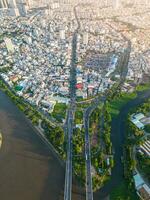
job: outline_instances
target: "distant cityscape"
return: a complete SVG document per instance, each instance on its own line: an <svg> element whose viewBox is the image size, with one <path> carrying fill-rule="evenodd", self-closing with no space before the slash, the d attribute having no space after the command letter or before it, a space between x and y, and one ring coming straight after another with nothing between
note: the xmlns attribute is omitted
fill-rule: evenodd
<svg viewBox="0 0 150 200"><path fill-rule="evenodd" d="M99 7L108 7L112 6L114 9L118 9L126 5L136 6L139 5L149 5L150 3L148 0L143 0L145 1L139 0L99 0L93 1L95 0L85 0L84 2L80 0L39 0L1 0L0 3L1 14L3 15L14 16L23 16L27 15L29 10L32 9L42 7L47 7L51 9L59 8L62 4L68 5L69 4L73 4L71 5L82 3L86 4L93 3Z"/></svg>
<svg viewBox="0 0 150 200"><path fill-rule="evenodd" d="M101 190L104 186L107 196L109 192L105 188L105 184L116 171L118 167L124 170L124 176L130 188L127 188L134 193L137 199L150 200L150 182L148 168L150 165L150 131L149 96L140 96L149 90L150 84L150 0L83 0L39 0L0 0L0 78L1 84L0 88L5 91L32 122L45 139L52 144L60 157L66 164L64 190L64 200L72 200L72 173L79 181L82 188L86 188L86 200L94 200L94 192ZM118 116L118 127L124 126L125 135L119 136L118 141L120 152L115 143L115 130L112 125ZM52 130L59 128L59 137L52 138ZM115 182L112 177L109 188ZM122 109L127 105L128 113ZM125 199L136 199L133 196ZM130 101L134 104L132 109ZM30 112L27 108L31 108ZM121 118L121 113L124 118Z"/></svg>

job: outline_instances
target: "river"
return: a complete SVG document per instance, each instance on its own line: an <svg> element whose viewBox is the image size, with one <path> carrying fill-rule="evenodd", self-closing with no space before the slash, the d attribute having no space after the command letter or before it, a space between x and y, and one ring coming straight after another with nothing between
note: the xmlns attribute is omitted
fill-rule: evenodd
<svg viewBox="0 0 150 200"><path fill-rule="evenodd" d="M109 196L110 193L118 186L123 182L123 165L121 161L121 157L123 156L123 148L126 132L125 124L125 120L127 116L131 109L143 103L148 98L150 98L150 90L149 90L142 92L138 93L137 97L135 99L131 100L121 108L119 115L114 119L112 121L111 140L112 140L113 148L115 153L114 157L114 161L115 165L112 171L111 179L105 185L105 186L94 194L94 200L102 200Z"/></svg>
<svg viewBox="0 0 150 200"><path fill-rule="evenodd" d="M23 113L17 108L5 94L0 91L0 130L3 136L3 142L2 147L0 150L0 200L5 200L58 200L63 192L64 178L64 168L60 164L53 154L36 133L36 132L32 126L25 117Z"/></svg>
<svg viewBox="0 0 150 200"><path fill-rule="evenodd" d="M0 150L0 199L5 200L58 200L63 199L63 195L65 176L65 170L58 160L37 134L35 130L29 122L24 115L12 102L4 93L0 91L0 130L3 136L3 142L2 147ZM122 151L122 147L124 143L124 138L125 132L124 125L124 121L130 109L144 102L144 100L150 97L150 90L139 94L137 98L129 102L121 109L120 113L117 118L112 121L112 131L111 135L113 144L113 147L115 151L115 166L112 171L111 179L101 190L97 191L94 195L94 200L99 200L104 199L110 194L112 190L120 184L123 180L123 166L121 162ZM74 185L73 190L73 200L84 200L85 196L82 190L82 194L80 196L79 190Z"/></svg>

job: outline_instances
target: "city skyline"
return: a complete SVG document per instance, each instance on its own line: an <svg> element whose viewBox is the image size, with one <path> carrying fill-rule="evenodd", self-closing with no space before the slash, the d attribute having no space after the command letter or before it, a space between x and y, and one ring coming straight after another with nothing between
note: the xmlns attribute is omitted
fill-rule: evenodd
<svg viewBox="0 0 150 200"><path fill-rule="evenodd" d="M146 0L87 0L83 1L79 0L0 0L0 126L0 200L58 200L98 200L102 199L119 200L150 200L150 195L150 85L150 2Z"/></svg>

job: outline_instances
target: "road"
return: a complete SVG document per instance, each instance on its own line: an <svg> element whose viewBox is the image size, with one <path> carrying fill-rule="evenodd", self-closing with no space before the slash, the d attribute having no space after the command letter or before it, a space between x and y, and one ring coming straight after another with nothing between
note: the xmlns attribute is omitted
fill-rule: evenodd
<svg viewBox="0 0 150 200"><path fill-rule="evenodd" d="M89 118L93 110L98 106L100 102L104 104L107 98L107 94L105 94L106 96L94 98L96 99L93 102L92 100L91 106L87 108L84 114L84 118L85 136L85 148L86 166L86 200L93 200L92 180L91 171L91 153L89 132ZM123 84L127 73L127 67L129 59L131 47L130 43L129 41L128 47L125 52L122 61L122 67L121 78L120 82L118 86L119 89L122 84ZM108 193L108 194L104 196L102 197L106 197L110 194ZM99 195L103 194L100 192L99 192L100 193ZM98 195L97 198L99 198ZM114 176L113 178L115 178ZM105 189L105 186L104 187ZM107 189L106 190L107 192ZM94 196L95 198L95 195Z"/></svg>
<svg viewBox="0 0 150 200"><path fill-rule="evenodd" d="M90 116L93 111L98 105L101 101L102 102L104 103L105 99L105 97L100 97L98 98L97 98L93 101L91 106L86 109L84 113L84 120L85 136L85 157L86 173L86 200L93 200L93 194L92 183L91 166L91 147L90 143L89 128L89 120Z"/></svg>
<svg viewBox="0 0 150 200"><path fill-rule="evenodd" d="M91 149L90 145L89 128L89 119L91 112L95 109L91 107L87 109L84 114L84 120L85 136L85 156L86 160L85 158L86 170L86 200L93 200L93 194L92 183L91 166Z"/></svg>
<svg viewBox="0 0 150 200"><path fill-rule="evenodd" d="M4 93L0 91L0 131L3 137L3 141L2 146L0 150L0 200L47 200L51 199L54 200L58 200L62 194L64 185L64 169L61 165L57 159L53 154L51 150L46 144L39 136L36 131L26 118L23 113L19 111L19 110Z"/></svg>
<svg viewBox="0 0 150 200"><path fill-rule="evenodd" d="M67 153L66 168L65 181L64 196L64 200L71 200L72 198L72 139L74 124L74 118L76 99L76 72L77 50L77 35L79 27L79 23L78 26L73 35L72 44L72 56L70 74L70 86L69 90L70 96L70 103L68 111L67 122L66 121L67 129ZM76 7L75 6L74 10L75 16L77 20L76 10Z"/></svg>

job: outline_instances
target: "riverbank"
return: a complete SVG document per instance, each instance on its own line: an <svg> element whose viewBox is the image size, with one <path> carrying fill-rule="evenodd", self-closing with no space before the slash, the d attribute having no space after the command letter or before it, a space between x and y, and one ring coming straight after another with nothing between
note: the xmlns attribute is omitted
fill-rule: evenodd
<svg viewBox="0 0 150 200"><path fill-rule="evenodd" d="M112 123L112 131L111 135L115 153L114 160L115 158L115 167L113 168L112 173L111 180L99 191L97 191L94 195L94 200L99 200L99 198L104 198L114 191L117 191L118 186L124 181L123 172L123 166L121 162L122 151L122 147L124 143L125 128L124 127L124 120L126 117L130 109L142 103L146 98L150 97L150 92L149 90L138 94L138 96L132 98L125 101L125 105L122 104L119 108L120 108L120 111L113 120ZM3 110L8 113L6 114L12 116L11 120L17 123L17 130L23 127L25 131L28 126L33 129L32 125L29 126L29 124L25 121L27 121L23 113L20 112L17 108L4 93L0 92L0 96L5 96L5 98L4 99L0 99L1 104L0 105L0 113L2 109ZM20 117L18 117L14 121L13 117L15 116L15 112L20 113L23 117L21 124L18 120L20 120ZM60 190L57 194L61 195L61 199L62 198L64 181L63 179L62 183L63 181L61 188L61 193ZM8 117L8 119L4 118L5 121L6 119L5 125L7 128L2 128L6 131L8 128L9 124L6 122L10 121ZM28 141L28 137L29 135L25 133L23 137L23 141ZM9 104L11 104L17 109L12 111L9 109ZM49 177L47 173L47 178L48 176L51 180L51 174L56 170L54 169L48 173L50 173ZM61 175L57 180L57 173L56 175L55 173L57 181L61 177L64 177L64 170ZM9 127L11 132L11 128L15 134L16 128L14 130L14 127ZM84 196L82 192L81 198L79 193L77 192L79 195L80 199L84 199ZM22 133L22 131L20 131L16 136L15 140L16 139L20 136L20 132ZM30 148L34 148L34 140L31 142L33 143ZM4 126L3 122L4 121L0 122L0 126ZM43 141L41 141L44 149L47 148L44 144L43 146ZM37 176L38 176L43 173L41 171ZM5 117L3 116L5 115L1 114L1 118ZM54 183L49 183L50 187ZM61 166L57 162L58 166L56 168ZM29 199L34 200L34 198L27 198ZM8 106L4 106L6 102ZM24 173L28 173L25 169ZM73 197L73 199L79 199L77 198ZM32 171L34 167L30 169ZM14 198L14 200L17 200L17 198ZM24 169L25 168L21 169L19 170L24 170ZM54 173L53 178L55 179ZM13 148L10 148L10 152L11 150ZM30 128L28 131L29 131L30 134ZM12 159L11 156L10 154L10 158ZM33 133L37 135L35 132ZM4 140L5 142L5 138L4 136ZM0 158L1 160L1 156L0 154ZM18 176L16 172L15 175L17 175ZM20 175L19 173L19 177L21 177ZM5 196L3 199L5 200ZM46 199L48 198L44 198L44 200ZM13 189L15 190L14 186ZM9 199L8 197L6 200ZM49 190L48 187L47 190ZM7 163L6 166L8 165ZM36 183L31 183L34 184ZM121 187L124 188L126 187ZM55 200L55 196L54 199Z"/></svg>
<svg viewBox="0 0 150 200"><path fill-rule="evenodd" d="M0 191L1 199L6 200L10 199L15 200L42 200L40 199L47 200L51 197L54 200L58 200L63 191L64 181L64 170L57 160L54 155L37 134L32 125L28 121L23 114L11 101L4 93L0 91L0 128L2 132L3 136L3 142L0 154L0 186L1 184Z"/></svg>
<svg viewBox="0 0 150 200"><path fill-rule="evenodd" d="M34 128L32 124L5 93L0 90L0 128L3 134L4 142L0 154L0 185L1 185L0 189L1 199L6 200L10 199L15 200L47 200L51 197L52 200L63 200L64 191L65 173L64 162L62 162L56 153L45 142L45 138L44 140L39 136L38 131ZM73 180L73 189L72 200L79 200L77 199L85 200L85 191L83 191L75 180Z"/></svg>
<svg viewBox="0 0 150 200"><path fill-rule="evenodd" d="M128 100L130 101L126 101L125 104L120 107L119 113L116 114L112 121L111 139L113 144L113 148L115 153L114 156L114 160L115 164L113 170L112 168L112 173L111 178L109 182L105 184L105 186L94 194L94 199L97 200L100 198L102 198L102 199L108 196L113 192L118 189L121 184L124 183L124 175L123 171L124 169L122 161L121 163L121 158L123 155L123 147L125 140L126 131L125 127L125 123L124 123L130 110L131 109L139 105L145 101L149 96L150 98L150 90L147 90L143 92L138 92L137 96L134 96L136 97ZM127 188L123 186L122 188ZM113 196L111 196L112 198L113 200Z"/></svg>
<svg viewBox="0 0 150 200"><path fill-rule="evenodd" d="M37 107L36 107L32 105L24 99L21 97L16 95L16 94L3 79L0 79L0 89L9 96L19 109L19 110L23 112L27 118L28 119L29 119L33 126L37 126L39 123L40 120L42 125L43 123L44 128L43 135L45 139L45 142L47 139L49 143L53 145L50 146L53 146L53 149L60 159L64 160L66 155L65 154L64 137L64 133L62 128L57 125L53 124L53 122L51 121L38 111ZM50 133L53 132L53 134Z"/></svg>

